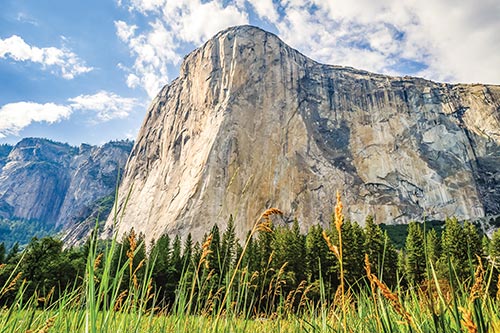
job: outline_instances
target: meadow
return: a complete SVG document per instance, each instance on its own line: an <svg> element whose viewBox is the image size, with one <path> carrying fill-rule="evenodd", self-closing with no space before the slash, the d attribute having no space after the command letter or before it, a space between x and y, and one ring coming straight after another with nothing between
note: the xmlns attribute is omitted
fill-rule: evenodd
<svg viewBox="0 0 500 333"><path fill-rule="evenodd" d="M434 233L422 230L418 223L410 227L405 247L399 253L390 247L387 238L371 223L362 235L364 247L354 240L356 227L344 220L341 201L339 197L330 229L314 229L316 237L303 235L293 228L275 228L271 222L272 216L282 214L279 209L268 209L258 218L241 247L235 239L230 262L225 260L226 256L214 252L228 253L228 233L221 238L211 231L199 246L185 247L192 252L184 261L175 285L169 285L171 275L162 280L162 250L153 244L148 255L139 235L132 232L123 239L103 243L91 236L85 247L85 259L81 274L65 285L53 284L51 288L23 277L28 275L25 262L31 256L29 247L17 257L14 267L2 264L0 270L5 276L0 291L0 332L93 332L390 332L500 332L500 287L495 238L490 244L483 239L474 251L467 232L471 227L450 221L438 242ZM297 238L318 257L311 264L308 252L297 259ZM258 258L259 267L252 258L267 240L271 240L268 254ZM178 246L168 247L169 258L180 257ZM377 253L368 249L378 238ZM461 249L458 233L460 229L465 246ZM439 251L434 248L434 241L441 244ZM290 251L289 259L280 252ZM377 232L370 237L369 227ZM214 250L215 242L219 242L218 250Z"/></svg>

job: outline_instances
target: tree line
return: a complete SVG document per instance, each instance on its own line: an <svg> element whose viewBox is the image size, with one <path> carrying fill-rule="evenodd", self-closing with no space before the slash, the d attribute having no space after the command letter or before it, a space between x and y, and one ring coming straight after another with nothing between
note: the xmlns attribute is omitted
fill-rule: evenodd
<svg viewBox="0 0 500 333"><path fill-rule="evenodd" d="M255 233L250 232L243 243L236 236L232 217L223 231L215 224L200 242L194 242L190 234L183 240L178 236L164 235L147 246L144 242L144 236L132 230L116 243L111 253L105 251L109 241L100 241L96 257L90 256L91 240L81 247L65 249L61 241L53 237L35 238L21 251L17 245L7 251L4 245L0 243L0 285L4 286L0 300L1 304L11 304L19 294L30 296L36 292L41 300L56 299L66 291L77 288L84 279L86 265L92 260L98 275L109 274L110 278L119 277L119 290L125 293L135 285L149 283L159 308L170 309L176 304L181 289L194 296L198 311L209 309L213 302L223 302L225 289L232 282L247 286L240 299L257 314L279 306L286 300L293 306L297 306L301 299L318 300L323 294L333 300L341 282L339 261L329 246L339 246L339 234L335 229L335 220L329 227L313 226L305 233L301 233L297 219L289 225L274 225L269 221L259 226ZM500 230L496 231L491 239L481 234L474 224L451 218L447 219L442 230L427 227L425 223L410 222L404 248L397 250L388 235L368 216L363 227L355 222L346 220L341 224L343 277L350 291L359 291L370 285L366 278L365 256L369 258L371 270L388 286L418 287L433 279L433 275L450 283L471 283L477 265L491 265L493 270L492 279L496 281L499 273L498 266L500 259ZM111 270L106 274L99 264L105 254L110 256ZM492 293L497 293L496 282L490 284Z"/></svg>

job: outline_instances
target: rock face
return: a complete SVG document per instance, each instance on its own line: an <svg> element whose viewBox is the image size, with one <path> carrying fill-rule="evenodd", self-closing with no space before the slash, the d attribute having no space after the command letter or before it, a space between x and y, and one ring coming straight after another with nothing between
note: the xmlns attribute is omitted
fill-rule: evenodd
<svg viewBox="0 0 500 333"><path fill-rule="evenodd" d="M96 201L113 194L118 178L118 169L123 169L132 146L132 142L111 142L99 147L82 144L79 148L43 139L28 138L23 140L9 150L8 154L0 166L0 218L38 221L58 229L68 229L84 219L91 214Z"/></svg>
<svg viewBox="0 0 500 333"><path fill-rule="evenodd" d="M151 104L128 162L120 189L118 206L125 211L119 226L120 233L133 228L145 233L147 239L157 238L163 232L186 234L192 232L194 238L200 238L214 223L223 224L233 215L239 236L243 236L263 210L272 206L284 210L286 222L296 217L303 228L316 223L329 224L337 189L342 193L347 216L362 223L368 214L372 214L377 222L403 223L413 219L442 219L452 215L462 219L473 219L500 212L500 86L443 84L412 77L391 77L354 69L317 63L284 44L278 37L254 27L244 26L224 30L185 58L178 78L163 88ZM125 208L126 195L131 189L131 195Z"/></svg>

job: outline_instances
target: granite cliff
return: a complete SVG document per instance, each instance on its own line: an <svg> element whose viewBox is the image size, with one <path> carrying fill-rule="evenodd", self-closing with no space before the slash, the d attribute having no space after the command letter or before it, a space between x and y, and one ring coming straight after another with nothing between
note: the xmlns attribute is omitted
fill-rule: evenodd
<svg viewBox="0 0 500 333"><path fill-rule="evenodd" d="M99 209L98 205L105 197L113 196L118 178L118 170L124 167L132 146L132 142L125 141L111 142L99 147L83 144L79 147L73 147L69 145L44 139L32 138L25 138L13 147L5 145L0 150L0 218L4 220L19 220L42 225L48 229L59 230L73 230L75 226Z"/></svg>
<svg viewBox="0 0 500 333"><path fill-rule="evenodd" d="M445 84L412 77L390 77L351 68L320 64L289 47L274 35L254 27L242 26L222 31L184 59L178 78L163 88L151 104L129 159L119 191L118 206L124 213L118 227L121 233L133 227L151 240L164 232L185 234L190 231L197 240L215 223L223 224L233 215L239 236L243 236L262 211L272 205L285 211L284 223L297 218L303 228L313 224L329 223L337 189L342 192L348 217L362 223L368 214L372 214L377 222L401 223L420 218L439 219L452 215L464 220L500 214L500 86L476 84ZM107 227L112 230L113 221L108 218ZM124 204L130 190L130 199Z"/></svg>

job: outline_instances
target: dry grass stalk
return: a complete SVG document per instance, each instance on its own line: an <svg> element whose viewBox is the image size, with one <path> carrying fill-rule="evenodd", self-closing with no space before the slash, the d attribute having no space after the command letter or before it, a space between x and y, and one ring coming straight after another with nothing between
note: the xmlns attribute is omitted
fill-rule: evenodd
<svg viewBox="0 0 500 333"><path fill-rule="evenodd" d="M52 317L47 319L45 325L36 333L47 333L52 326L54 325L55 317Z"/></svg>
<svg viewBox="0 0 500 333"><path fill-rule="evenodd" d="M330 251L333 252L336 257L340 260L340 255L339 250L337 246L332 244L330 236L329 237L325 230L323 230L322 235L323 239L325 240Z"/></svg>
<svg viewBox="0 0 500 333"><path fill-rule="evenodd" d="M212 251L210 250L210 246L214 235L210 234L202 245L202 253L200 258L200 262L198 264L198 271L200 267L201 269L201 265L205 264L206 269L210 268L209 267L209 263L207 259L209 255Z"/></svg>
<svg viewBox="0 0 500 333"><path fill-rule="evenodd" d="M145 261L145 259L141 260L135 269L132 275L133 283L133 284L136 290L139 286L138 285L137 273L142 266L144 265Z"/></svg>
<svg viewBox="0 0 500 333"><path fill-rule="evenodd" d="M103 253L101 252L96 258L94 262L94 266L93 264L94 270L96 270L98 268L101 262L103 257Z"/></svg>
<svg viewBox="0 0 500 333"><path fill-rule="evenodd" d="M129 244L129 248L126 253L126 255L129 259L129 265L130 277L132 277L133 273L133 260L135 255L135 251L137 247L136 236L134 229L132 227L132 229L128 238Z"/></svg>
<svg viewBox="0 0 500 333"><path fill-rule="evenodd" d="M323 231L323 236L327 242L328 247L336 256L339 262L340 270L340 288L342 303L343 322L344 330L347 330L346 313L345 287L344 271L343 264L342 227L344 218L342 210L343 206L341 199L340 193L341 192L337 191L336 199L336 203L334 217L335 226L338 234L339 246L337 247L332 244L327 234Z"/></svg>
<svg viewBox="0 0 500 333"><path fill-rule="evenodd" d="M226 292L223 299L221 303L224 304L231 288L233 284L245 253L251 240L253 236L258 230L261 225L261 219L267 220L264 222L270 222L270 216L275 215L283 215L283 212L277 208L269 208L261 214L257 220L255 221L254 226L251 231L244 245L240 256L234 268L234 270L230 280L228 286L227 285L228 292ZM272 230L269 226L264 224L263 231L272 232ZM218 313L216 318L218 318L222 312L223 308L221 305ZM268 228L264 227L267 226Z"/></svg>
<svg viewBox="0 0 500 333"><path fill-rule="evenodd" d="M477 327L474 323L472 319L472 316L471 311L468 310L468 309L461 307L459 307L459 309L462 314L463 319L461 321L462 325L467 329L468 333L477 333Z"/></svg>
<svg viewBox="0 0 500 333"><path fill-rule="evenodd" d="M257 226L257 231L262 232L267 232L272 233L273 231L271 227L271 224L269 220L267 220L260 222Z"/></svg>
<svg viewBox="0 0 500 333"><path fill-rule="evenodd" d="M121 307L122 309L123 301L127 295L128 291L129 290L125 290L121 292L117 298L117 299L114 306L114 311L120 311Z"/></svg>
<svg viewBox="0 0 500 333"><path fill-rule="evenodd" d="M22 276L22 272L19 272L4 290L3 289L2 296L6 294L8 292L14 289L18 281Z"/></svg>
<svg viewBox="0 0 500 333"><path fill-rule="evenodd" d="M153 288L153 282L152 278L150 278L147 286L146 297L146 301L148 301L153 298L154 298L155 294L151 292Z"/></svg>
<svg viewBox="0 0 500 333"><path fill-rule="evenodd" d="M270 208L268 209L262 213L261 218L258 220L264 219L268 220L272 215L283 215L283 213L280 209L276 208Z"/></svg>
<svg viewBox="0 0 500 333"><path fill-rule="evenodd" d="M301 298L299 303L298 310L302 307L306 305L309 300L309 299L307 296L308 293L313 289L315 285L313 284L309 284L302 294Z"/></svg>
<svg viewBox="0 0 500 333"><path fill-rule="evenodd" d="M409 313L406 310L401 303L397 294L392 292L387 286L387 285L378 279L374 274L370 274L368 277L371 283L375 284L381 292L384 297L389 301L391 305L394 309L409 325L413 325L413 319Z"/></svg>
<svg viewBox="0 0 500 333"><path fill-rule="evenodd" d="M368 254L365 254L365 269L367 276L369 280L373 298L375 302L376 300L375 283L371 277L372 276L371 267Z"/></svg>
<svg viewBox="0 0 500 333"><path fill-rule="evenodd" d="M38 302L47 303L51 298L55 290L55 286L53 286L50 290L48 294L44 297L39 297L37 300Z"/></svg>
<svg viewBox="0 0 500 333"><path fill-rule="evenodd" d="M485 272L482 263L481 258L477 255L478 261L478 265L475 272L474 279L474 283L470 291L469 300L470 302L474 302L474 300L479 298L482 296L483 292L483 284L484 274Z"/></svg>
<svg viewBox="0 0 500 333"><path fill-rule="evenodd" d="M336 228L339 233L341 232L341 228L343 223L344 217L342 212L343 206L341 199L340 193L341 192L337 191L336 199L335 214L335 224Z"/></svg>
<svg viewBox="0 0 500 333"><path fill-rule="evenodd" d="M295 290L290 291L285 301L285 309L287 309L290 311L292 311L297 295L303 292L307 283L305 280L302 280Z"/></svg>

